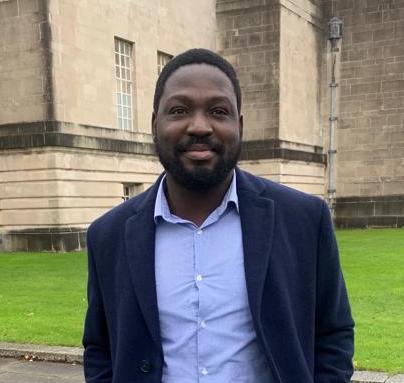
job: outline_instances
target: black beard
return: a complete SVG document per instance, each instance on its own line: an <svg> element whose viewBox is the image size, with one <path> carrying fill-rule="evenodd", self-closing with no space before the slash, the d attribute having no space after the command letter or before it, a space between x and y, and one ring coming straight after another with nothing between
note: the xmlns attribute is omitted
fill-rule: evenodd
<svg viewBox="0 0 404 383"><path fill-rule="evenodd" d="M203 167L196 167L192 172L185 169L179 157L186 145L177 145L174 149L174 155L167 154L157 140L155 143L156 150L160 161L167 173L169 173L177 183L189 190L207 190L223 182L237 164L241 150L241 141L224 156L224 148L220 145L210 145L213 149L219 155L219 159L213 170L210 170ZM195 143L201 143L208 144L202 139L196 139L191 143L186 144L189 145Z"/></svg>

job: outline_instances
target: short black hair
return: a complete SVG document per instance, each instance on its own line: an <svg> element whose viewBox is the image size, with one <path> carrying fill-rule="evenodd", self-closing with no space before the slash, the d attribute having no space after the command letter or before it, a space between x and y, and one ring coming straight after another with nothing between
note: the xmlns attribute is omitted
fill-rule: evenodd
<svg viewBox="0 0 404 383"><path fill-rule="evenodd" d="M176 56L165 65L160 74L156 84L154 96L153 107L155 113L157 113L161 97L163 93L165 84L169 77L179 68L186 65L204 63L216 67L226 74L233 86L237 102L237 107L239 114L241 109L241 92L239 82L234 67L225 59L219 55L207 49L195 48L186 51Z"/></svg>

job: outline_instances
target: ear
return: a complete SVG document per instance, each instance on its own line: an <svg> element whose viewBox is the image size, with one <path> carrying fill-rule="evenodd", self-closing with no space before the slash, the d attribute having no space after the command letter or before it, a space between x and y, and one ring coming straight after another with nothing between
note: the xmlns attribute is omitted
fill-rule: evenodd
<svg viewBox="0 0 404 383"><path fill-rule="evenodd" d="M239 130L240 140L242 140L243 136L243 115L240 114L239 119Z"/></svg>
<svg viewBox="0 0 404 383"><path fill-rule="evenodd" d="M153 142L156 142L157 134L156 120L157 116L155 112L153 111L151 120L152 134Z"/></svg>

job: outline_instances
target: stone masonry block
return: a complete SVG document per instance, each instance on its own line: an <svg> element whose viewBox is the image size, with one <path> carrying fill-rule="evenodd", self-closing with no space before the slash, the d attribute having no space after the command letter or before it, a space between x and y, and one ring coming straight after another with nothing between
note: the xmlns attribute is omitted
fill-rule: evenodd
<svg viewBox="0 0 404 383"><path fill-rule="evenodd" d="M257 12L255 13L243 14L235 17L234 20L234 28L245 28L250 26L254 26L261 25L262 23L262 14L261 12Z"/></svg>
<svg viewBox="0 0 404 383"><path fill-rule="evenodd" d="M383 115L378 115L374 116L371 116L368 121L369 121L370 126L373 130L373 128L379 129L386 125L387 125L387 116Z"/></svg>
<svg viewBox="0 0 404 383"><path fill-rule="evenodd" d="M266 73L267 72L259 71L252 71L250 75L251 75L250 79L249 84L261 84L265 83Z"/></svg>
<svg viewBox="0 0 404 383"><path fill-rule="evenodd" d="M383 100L375 99L377 100L367 100L362 102L362 110L365 111L378 111L382 108L383 102Z"/></svg>
<svg viewBox="0 0 404 383"><path fill-rule="evenodd" d="M19 13L22 14L31 14L39 11L39 0L18 0L19 9Z"/></svg>
<svg viewBox="0 0 404 383"><path fill-rule="evenodd" d="M378 11L379 12L371 12L366 13L366 24L378 24L382 22L382 12Z"/></svg>
<svg viewBox="0 0 404 383"><path fill-rule="evenodd" d="M342 101L341 104L341 113L357 113L361 112L361 101Z"/></svg>
<svg viewBox="0 0 404 383"><path fill-rule="evenodd" d="M373 41L391 40L392 39L394 38L394 27L392 26L393 27L384 28L380 30L377 30L373 32Z"/></svg>
<svg viewBox="0 0 404 383"><path fill-rule="evenodd" d="M368 43L369 39L369 32L367 31L357 31L359 32L354 32L352 35L352 41L354 44L359 43Z"/></svg>
<svg viewBox="0 0 404 383"><path fill-rule="evenodd" d="M252 55L252 62L255 64L253 65L261 66L265 65L265 53L264 51L261 51L257 52L253 52Z"/></svg>
<svg viewBox="0 0 404 383"><path fill-rule="evenodd" d="M370 60L384 60L384 50L383 52L384 47L382 46L372 46L367 49L367 58ZM385 44L383 43L382 43L383 45Z"/></svg>
<svg viewBox="0 0 404 383"><path fill-rule="evenodd" d="M383 92L398 91L404 90L404 80L395 80L391 81L383 81L382 86L382 90Z"/></svg>
<svg viewBox="0 0 404 383"><path fill-rule="evenodd" d="M389 113L390 111L395 112L399 109L403 109L404 107L404 99L400 96L397 95L397 97L391 98L393 97L385 97L383 101L383 110ZM396 95L397 94L395 93L390 94L392 95ZM386 96L390 95L386 94Z"/></svg>
<svg viewBox="0 0 404 383"><path fill-rule="evenodd" d="M380 77L383 73L383 65L361 65L358 69L357 71L358 77L362 78L366 77L370 77L374 79L380 78Z"/></svg>
<svg viewBox="0 0 404 383"><path fill-rule="evenodd" d="M387 125L402 125L403 116L404 110L403 113L399 114L389 114L387 120ZM404 138L404 132L400 135Z"/></svg>
<svg viewBox="0 0 404 383"><path fill-rule="evenodd" d="M264 25L272 25L276 23L277 23L274 10L271 9L270 11L264 11L262 14L263 20L262 20Z"/></svg>
<svg viewBox="0 0 404 383"><path fill-rule="evenodd" d="M341 68L341 78L345 80L353 78L357 77L356 76L356 71L357 65L353 65L350 63L344 63ZM349 81L348 82L349 84Z"/></svg>
<svg viewBox="0 0 404 383"><path fill-rule="evenodd" d="M18 16L18 4L17 0L12 0L10 1L4 2L0 2L0 20Z"/></svg>
<svg viewBox="0 0 404 383"><path fill-rule="evenodd" d="M401 9L388 9L384 10L383 15L383 22L393 21L402 20L404 19L404 8L399 8Z"/></svg>
<svg viewBox="0 0 404 383"><path fill-rule="evenodd" d="M366 60L368 57L368 50L365 48L359 48L355 49L351 49L348 53L349 61Z"/></svg>
<svg viewBox="0 0 404 383"><path fill-rule="evenodd" d="M404 23L400 22L395 24L395 38L404 38Z"/></svg>
<svg viewBox="0 0 404 383"><path fill-rule="evenodd" d="M271 32L264 32L263 35L263 43L268 45L273 44L277 42L278 42L279 38L279 33L270 31Z"/></svg>
<svg viewBox="0 0 404 383"><path fill-rule="evenodd" d="M262 33L252 33L248 35L248 46L254 46L261 45L262 43L263 38Z"/></svg>
<svg viewBox="0 0 404 383"><path fill-rule="evenodd" d="M404 61L400 61L402 62L387 63L386 66L386 74L403 74L404 72Z"/></svg>
<svg viewBox="0 0 404 383"><path fill-rule="evenodd" d="M243 67L246 66L250 66L252 63L252 55L249 53L243 53L239 55L239 66Z"/></svg>
<svg viewBox="0 0 404 383"><path fill-rule="evenodd" d="M335 6L336 10L340 10L339 11L343 10L352 9L354 5L354 0L342 0L335 2Z"/></svg>
<svg viewBox="0 0 404 383"><path fill-rule="evenodd" d="M391 57L404 56L404 44L398 44L400 45L396 45L388 46L384 47L384 57L386 58Z"/></svg>
<svg viewBox="0 0 404 383"><path fill-rule="evenodd" d="M231 40L231 44L232 48L243 48L247 47L247 37L246 35L242 35L240 36L232 36Z"/></svg>
<svg viewBox="0 0 404 383"><path fill-rule="evenodd" d="M234 27L234 17L230 15L222 15L221 13L220 17L218 14L217 21L218 29L222 31L225 30L232 30Z"/></svg>
<svg viewBox="0 0 404 383"><path fill-rule="evenodd" d="M381 88L381 86L380 82L371 82L373 83L355 84L351 85L351 94L354 95L364 94L371 93L376 93L380 92Z"/></svg>

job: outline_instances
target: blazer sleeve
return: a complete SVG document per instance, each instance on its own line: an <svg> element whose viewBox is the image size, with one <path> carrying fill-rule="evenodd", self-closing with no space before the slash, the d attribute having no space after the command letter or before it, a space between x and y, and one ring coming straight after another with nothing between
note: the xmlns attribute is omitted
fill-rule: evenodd
<svg viewBox="0 0 404 383"><path fill-rule="evenodd" d="M354 323L352 317L346 289L340 265L338 250L330 214L327 205L323 202L319 231L317 270L315 349L315 373L314 379L315 383L349 383L353 372L353 365L352 361L354 349Z"/></svg>
<svg viewBox="0 0 404 383"><path fill-rule="evenodd" d="M84 352L83 359L85 379L86 383L112 383L112 365L108 330L102 297L94 259L94 254L90 237L90 228L87 235L88 261L88 284L87 288L88 306L85 322L83 340Z"/></svg>

